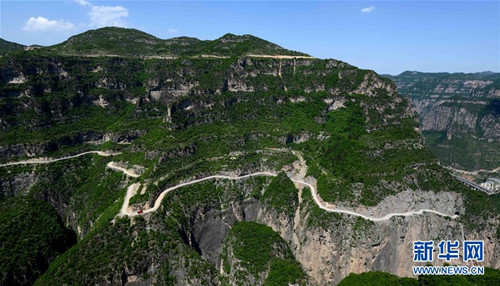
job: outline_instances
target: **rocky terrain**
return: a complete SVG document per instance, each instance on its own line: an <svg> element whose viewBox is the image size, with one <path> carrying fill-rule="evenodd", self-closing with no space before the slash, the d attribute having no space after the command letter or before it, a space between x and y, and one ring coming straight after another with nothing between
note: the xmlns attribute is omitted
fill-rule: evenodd
<svg viewBox="0 0 500 286"><path fill-rule="evenodd" d="M426 73L414 71L406 71L396 76L383 75L394 80L402 94L411 96L412 98L434 98L438 97L443 98L457 97L472 98L496 98L500 97L500 74L491 72L467 73Z"/></svg>
<svg viewBox="0 0 500 286"><path fill-rule="evenodd" d="M0 201L27 198L49 205L59 220L47 220L39 224L42 229L66 229L77 241L67 239L66 249L56 249L43 238L34 242L44 246L48 254L35 271L20 268L19 275L6 277L12 267L2 263L0 284L38 285L336 285L351 273L383 271L402 276L411 276L413 240L440 239L485 239L485 266L500 268L500 198L468 189L451 176L424 144L416 112L408 99L400 96L394 83L376 74L333 59L315 59L251 36L226 35L213 41L184 38L162 40L136 30L105 28L78 35L59 45L34 50L9 52L0 59ZM235 180L224 179L198 180L212 175L243 176L258 172L270 172L277 176L258 176ZM409 216L397 215L374 221L353 214L381 217L389 214L411 212ZM297 178L315 186L319 200L306 184L297 184ZM31 239L33 234L19 231L24 237L8 237L13 240ZM4 207L1 218L15 222ZM324 205L331 209L345 209L351 212L338 213L325 210ZM167 193L162 191L199 179ZM10 254L2 244L1 253ZM435 212L416 212L429 208ZM11 223L13 230L22 225Z"/></svg>
<svg viewBox="0 0 500 286"><path fill-rule="evenodd" d="M493 170L500 166L500 157L498 153L500 145L500 74L488 72L469 74L428 73L412 72L407 71L397 76L387 76L395 81L401 94L411 97L412 102L420 116L420 125L428 147L437 155L442 164L460 170L470 171L481 170ZM475 179L480 182L489 176L499 176L496 172L482 172L477 176L466 176L470 179Z"/></svg>

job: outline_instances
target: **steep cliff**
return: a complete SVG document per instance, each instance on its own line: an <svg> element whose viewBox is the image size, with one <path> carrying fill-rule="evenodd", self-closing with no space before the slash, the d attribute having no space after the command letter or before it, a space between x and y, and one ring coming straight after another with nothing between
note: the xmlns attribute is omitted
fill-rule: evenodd
<svg viewBox="0 0 500 286"><path fill-rule="evenodd" d="M228 283L232 285L301 285L306 285L306 275L302 269L301 265L295 260L286 242L275 232L269 227L255 223L249 222L240 222L233 226L227 237L222 253L222 261L221 270L223 277L227 276Z"/></svg>
<svg viewBox="0 0 500 286"><path fill-rule="evenodd" d="M421 130L426 139L427 145L440 160L442 164L458 169L470 171L485 170L478 175L472 175L468 173L468 178L484 179L485 176L496 176L484 171L493 170L500 166L500 157L498 153L500 146L500 102L498 98L500 94L500 74L488 72L469 74L462 74L405 72L397 76L387 76L395 81L401 94L410 96L413 104L420 115Z"/></svg>
<svg viewBox="0 0 500 286"><path fill-rule="evenodd" d="M438 97L442 98L457 97L464 97L469 98L473 97L484 98L494 98L500 96L500 74L491 72L467 73L426 73L414 71L406 71L396 76L383 75L394 80L402 95L409 95L413 98L420 98L424 99L430 97Z"/></svg>
<svg viewBox="0 0 500 286"><path fill-rule="evenodd" d="M196 39L173 39L183 51L171 57L151 57L149 48L142 54L131 56L110 53L127 49L137 39L139 45L164 45L164 41L142 33L120 29L103 29L76 36L63 45L19 53L0 60L0 160L1 194L5 197L34 197L49 202L81 239L78 243L53 262L37 284L101 284L122 285L128 283L192 285L212 285L236 282L275 285L283 282L334 285L352 272L379 270L405 276L411 275L412 240L480 238L487 244L485 265L500 268L498 197L469 190L450 175L424 145L416 114L408 99L400 97L392 81L336 60L317 59L286 51L252 36L227 35L202 47ZM256 262L253 255L237 252L240 245L263 245L268 259ZM265 239L250 241L240 235L252 230L261 232ZM90 150L102 152L84 154L57 161L39 157L60 158ZM41 164L15 164L11 162L34 158ZM81 52L76 51L82 41L90 43ZM123 169L141 170L133 177ZM101 50L109 37L111 50ZM227 177L201 180L215 174ZM287 277L275 276L282 271L289 273ZM111 161L122 169L109 168Z"/></svg>

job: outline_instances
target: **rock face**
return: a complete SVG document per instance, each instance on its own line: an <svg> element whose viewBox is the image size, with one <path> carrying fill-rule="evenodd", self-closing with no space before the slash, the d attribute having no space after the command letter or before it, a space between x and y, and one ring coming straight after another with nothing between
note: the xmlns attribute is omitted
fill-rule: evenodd
<svg viewBox="0 0 500 286"><path fill-rule="evenodd" d="M500 91L499 85L500 79L500 74L494 73L458 74L405 72L397 76L387 76L395 81L401 94L410 96L413 104L420 115L421 130L427 140L427 144L439 158L443 164L460 169L473 170L489 170L496 169L500 164L499 157L496 151L500 145L500 102L498 98ZM477 176L478 179L484 179L484 176Z"/></svg>
<svg viewBox="0 0 500 286"><path fill-rule="evenodd" d="M227 278L228 282L233 285L261 285L271 280L298 285L305 283L305 275L299 264L294 258L292 253L288 245L279 234L273 231L270 227L252 222L241 222L234 225L226 239L222 253L223 262L220 270L223 277ZM272 268L277 268L283 271L284 269L275 265L283 264L293 266L286 269L290 273L275 273Z"/></svg>
<svg viewBox="0 0 500 286"><path fill-rule="evenodd" d="M458 73L425 73L413 71L406 71L396 76L385 75L396 83L401 94L408 95L414 98L420 97L424 98L429 97L437 98L435 97L447 98L457 96L468 98L494 98L500 96L499 82L500 78L500 74L491 72L469 73L470 74Z"/></svg>
<svg viewBox="0 0 500 286"><path fill-rule="evenodd" d="M447 219L433 214L428 214L404 218L397 217L381 222L371 222L346 215L332 215L322 219L320 224L313 214L315 206L307 189L302 191L300 206L296 208L296 215L291 217L253 199L232 202L226 209L222 207L220 211L198 209L190 219L193 232L185 235L191 245L233 284L240 283L251 285L262 285L267 275L264 271L254 277L242 262L235 257L233 245L238 243L238 237L228 234L238 221L253 221L269 226L286 241L297 261L299 261L308 277L310 285L335 285L350 273L359 273L369 271L385 271L401 276L413 276L412 272L413 242L417 240L431 240L438 237L452 240L477 239L485 240L485 257L489 257L487 264L495 268L500 267L500 243L495 234L496 230L494 226L488 226L479 232L465 227L460 221ZM441 208L461 213L465 211L464 207L456 204L448 194L442 193L429 208ZM401 203L411 205L416 201L413 197L397 198ZM415 196L425 196L425 192L414 192ZM436 261L437 265L442 265L442 261ZM224 263L229 263L225 270Z"/></svg>
<svg viewBox="0 0 500 286"><path fill-rule="evenodd" d="M448 140L458 136L462 133L467 133L473 136L480 134L481 139L490 142L499 140L500 136L500 120L498 120L498 114L492 112L485 114L481 111L486 110L493 110L498 104L500 107L500 101L492 100L491 102L485 101L479 101L467 103L459 101L455 102L440 100L426 103L415 101L415 104L420 107L421 119L421 131L445 131Z"/></svg>

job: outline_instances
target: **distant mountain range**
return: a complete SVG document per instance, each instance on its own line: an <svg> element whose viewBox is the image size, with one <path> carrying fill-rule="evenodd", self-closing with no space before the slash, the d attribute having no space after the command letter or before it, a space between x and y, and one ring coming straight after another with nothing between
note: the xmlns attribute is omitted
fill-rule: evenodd
<svg viewBox="0 0 500 286"><path fill-rule="evenodd" d="M479 97L500 97L500 73L495 73L490 71L473 73L428 73L413 71L406 71L396 76L388 75L381 75L393 80L397 85L399 90L402 94L411 96L413 98L424 98L432 96L438 96L442 98L455 96L468 98Z"/></svg>
<svg viewBox="0 0 500 286"><path fill-rule="evenodd" d="M443 164L460 169L474 170L483 169L494 169L500 166L500 74L488 71L475 73L425 73L413 71L406 71L397 76L383 75L394 81L398 87L398 91L403 95L410 96L414 105L420 116L421 129L426 139L426 143L439 158ZM470 177L470 179L476 178L480 180L493 175L484 172L476 176Z"/></svg>

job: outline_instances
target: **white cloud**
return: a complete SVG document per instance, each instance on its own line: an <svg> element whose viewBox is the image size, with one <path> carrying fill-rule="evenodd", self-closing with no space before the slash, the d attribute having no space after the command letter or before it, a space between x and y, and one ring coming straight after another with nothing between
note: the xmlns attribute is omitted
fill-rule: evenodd
<svg viewBox="0 0 500 286"><path fill-rule="evenodd" d="M361 12L364 13L370 13L376 9L376 7L374 6L371 6L361 9Z"/></svg>
<svg viewBox="0 0 500 286"><path fill-rule="evenodd" d="M167 32L171 34L175 34L179 33L179 31L175 29L168 29L168 31Z"/></svg>
<svg viewBox="0 0 500 286"><path fill-rule="evenodd" d="M108 26L116 26L123 27L127 26L126 18L128 17L128 10L122 6L97 6L86 0L73 0L78 4L83 7L90 7L90 11L88 14L90 17L90 22L89 26L98 28Z"/></svg>
<svg viewBox="0 0 500 286"><path fill-rule="evenodd" d="M91 6L91 3L85 0L75 0L75 2L84 7L89 6Z"/></svg>
<svg viewBox="0 0 500 286"><path fill-rule="evenodd" d="M128 9L122 6L97 6L86 0L74 0L74 2L83 7L90 8L88 15L90 18L90 23L87 25L83 24L79 27L85 26L97 28L108 26L126 27L127 23L126 19L129 14ZM63 20L50 20L39 15L38 17L30 17L22 28L24 31L31 32L59 32L72 30L76 29L75 25L71 22ZM172 29L173 33L177 33L177 31Z"/></svg>
<svg viewBox="0 0 500 286"><path fill-rule="evenodd" d="M90 26L98 27L111 26L116 26L123 27L127 26L127 22L124 18L128 18L128 10L122 6L95 6L91 5L91 10L88 14L90 17Z"/></svg>
<svg viewBox="0 0 500 286"><path fill-rule="evenodd" d="M50 20L46 18L40 16L38 17L30 17L26 23L22 28L24 31L31 32L58 32L67 31L75 29L75 25L73 23L63 20Z"/></svg>

